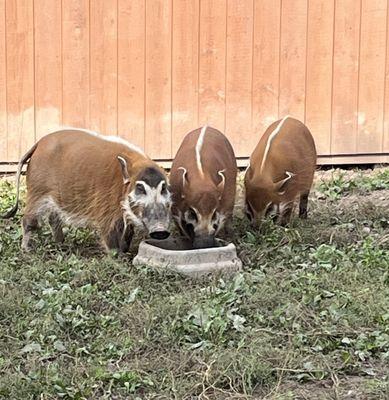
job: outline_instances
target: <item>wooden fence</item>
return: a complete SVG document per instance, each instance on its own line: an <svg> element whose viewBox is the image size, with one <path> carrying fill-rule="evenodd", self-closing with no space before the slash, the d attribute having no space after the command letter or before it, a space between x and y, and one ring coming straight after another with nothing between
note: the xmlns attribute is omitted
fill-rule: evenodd
<svg viewBox="0 0 389 400"><path fill-rule="evenodd" d="M16 162L22 153L44 134L60 126L77 126L112 134L117 134L144 148L155 159L171 160L185 134L192 129L207 123L225 132L231 140L238 157L248 157L265 127L274 120L288 114L305 121L314 135L321 163L389 162L389 93L388 0L0 0L0 155L1 169L6 169L5 162Z"/></svg>

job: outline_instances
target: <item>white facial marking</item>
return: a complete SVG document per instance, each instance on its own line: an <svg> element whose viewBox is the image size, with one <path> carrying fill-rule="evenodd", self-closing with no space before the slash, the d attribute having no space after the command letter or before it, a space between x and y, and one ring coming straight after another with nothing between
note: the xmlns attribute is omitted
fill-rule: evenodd
<svg viewBox="0 0 389 400"><path fill-rule="evenodd" d="M225 215L221 213L216 211L216 208L207 218L201 215L196 208L192 207L191 208L196 214L197 220L191 216L191 213L188 209L185 213L184 216L186 223L194 225L193 226L195 234L199 233L203 233L205 232L209 235L216 235L224 225L226 219Z"/></svg>
<svg viewBox="0 0 389 400"><path fill-rule="evenodd" d="M285 202L281 202L279 205L278 213L281 215L287 210L293 207L294 202L293 200L291 201Z"/></svg>
<svg viewBox="0 0 389 400"><path fill-rule="evenodd" d="M272 142L276 136L280 131L282 126L286 120L288 117L289 119L289 115L287 115L281 120L275 129L270 135L268 138L265 149L260 168L260 173L262 173L270 148Z"/></svg>
<svg viewBox="0 0 389 400"><path fill-rule="evenodd" d="M171 194L166 189L166 181L162 179L156 188L150 187L146 182L142 181L135 181L135 188L130 192L129 197L122 202L122 208L124 211L125 218L129 220L134 224L138 226L142 225L141 219L136 216L132 209L136 206L141 206L145 207L155 203L161 204L165 207L171 207ZM136 185L142 185L145 191L145 194L136 194Z"/></svg>
<svg viewBox="0 0 389 400"><path fill-rule="evenodd" d="M109 142L122 144L131 150L136 152L144 156L146 156L144 152L138 147L130 143L124 139L118 136L106 135L101 134L95 131L90 130L82 128L69 127L65 126L55 130L49 133L54 133L59 131L62 130L71 130L83 132L89 134L93 136Z"/></svg>
<svg viewBox="0 0 389 400"><path fill-rule="evenodd" d="M204 140L205 132L206 134L207 125L205 125L201 130L199 135L195 150L196 154L196 160L197 166L201 176L204 176L204 174L201 161L201 151Z"/></svg>
<svg viewBox="0 0 389 400"><path fill-rule="evenodd" d="M156 188L150 187L146 182L142 181L136 181L136 185L141 185L144 187L146 194L136 194L134 189L130 194L130 199L134 204L146 206L152 203L159 203L164 205L168 205L171 201L171 197L170 193L166 189L166 193L162 193L164 185L166 185L166 183L163 179Z"/></svg>

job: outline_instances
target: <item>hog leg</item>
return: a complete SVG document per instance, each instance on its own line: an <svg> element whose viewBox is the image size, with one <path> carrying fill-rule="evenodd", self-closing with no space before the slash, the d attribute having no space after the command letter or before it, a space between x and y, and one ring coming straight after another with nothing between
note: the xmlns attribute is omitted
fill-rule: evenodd
<svg viewBox="0 0 389 400"><path fill-rule="evenodd" d="M233 239L235 236L235 232L233 228L233 225L231 216L229 216L226 220L223 227L220 231L220 235L223 239L228 240L233 240Z"/></svg>
<svg viewBox="0 0 389 400"><path fill-rule="evenodd" d="M120 250L121 252L125 253L129 251L133 236L134 232L134 229L132 225L127 225L123 229L119 244Z"/></svg>
<svg viewBox="0 0 389 400"><path fill-rule="evenodd" d="M308 214L307 210L307 206L308 202L309 191L305 193L302 193L300 196L299 209L299 217L303 219L306 219Z"/></svg>
<svg viewBox="0 0 389 400"><path fill-rule="evenodd" d="M22 244L21 246L23 250L27 252L31 250L31 236L32 232L36 230L38 227L38 219L36 215L34 214L25 214L23 218L22 219L22 231L23 233Z"/></svg>
<svg viewBox="0 0 389 400"><path fill-rule="evenodd" d="M285 226L289 224L293 210L294 206L293 202L288 203L282 204L280 206L279 224L282 226Z"/></svg>
<svg viewBox="0 0 389 400"><path fill-rule="evenodd" d="M54 212L51 212L49 216L49 224L52 230L53 235L55 242L59 243L63 243L64 239L64 237L62 227L62 223L60 218L58 214Z"/></svg>
<svg viewBox="0 0 389 400"><path fill-rule="evenodd" d="M126 252L129 250L132 239L133 233L133 229L132 225L125 226L123 219L118 219L114 224L110 231L105 235L103 235L103 242L107 250L111 250L113 249L117 250L121 252Z"/></svg>

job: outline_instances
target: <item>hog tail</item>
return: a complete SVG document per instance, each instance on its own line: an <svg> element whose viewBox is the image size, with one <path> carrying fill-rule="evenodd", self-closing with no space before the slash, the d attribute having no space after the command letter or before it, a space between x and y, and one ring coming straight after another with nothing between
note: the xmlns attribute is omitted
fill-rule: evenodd
<svg viewBox="0 0 389 400"><path fill-rule="evenodd" d="M22 171L23 165L30 159L37 147L38 143L36 143L22 158L19 163L18 166L16 177L16 201L13 207L8 211L4 214L0 216L0 218L5 219L12 218L16 213L18 209L19 202L20 188L20 178Z"/></svg>

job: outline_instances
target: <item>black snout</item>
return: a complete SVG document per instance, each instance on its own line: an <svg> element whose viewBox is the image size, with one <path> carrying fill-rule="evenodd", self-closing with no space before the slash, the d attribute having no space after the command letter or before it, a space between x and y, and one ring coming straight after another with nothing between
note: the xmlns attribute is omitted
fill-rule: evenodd
<svg viewBox="0 0 389 400"><path fill-rule="evenodd" d="M170 232L166 231L155 231L150 233L150 237L153 239L159 240L163 240L168 238L170 234Z"/></svg>
<svg viewBox="0 0 389 400"><path fill-rule="evenodd" d="M216 241L214 236L206 236L204 237L198 237L194 238L193 243L193 247L196 249L207 248L212 247L216 247Z"/></svg>

